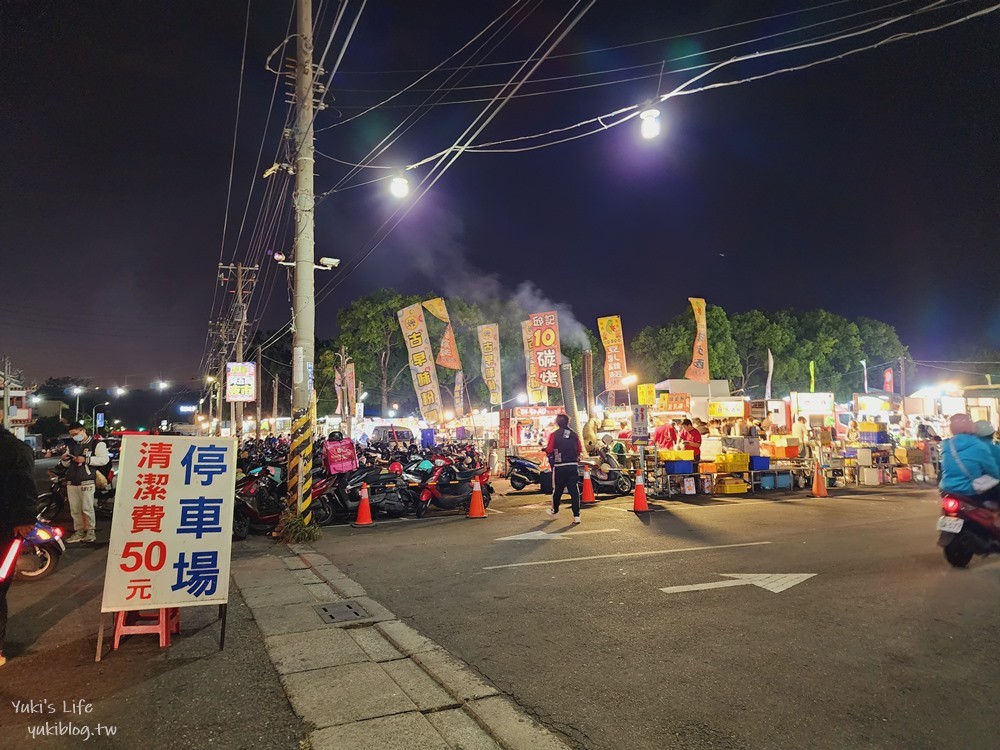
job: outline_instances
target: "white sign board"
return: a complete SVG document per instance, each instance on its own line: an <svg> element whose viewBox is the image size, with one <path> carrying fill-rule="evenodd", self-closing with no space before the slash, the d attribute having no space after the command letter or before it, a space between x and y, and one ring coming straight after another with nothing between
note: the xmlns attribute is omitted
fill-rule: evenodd
<svg viewBox="0 0 1000 750"><path fill-rule="evenodd" d="M236 402L253 402L256 398L256 365L252 362L228 362L226 366L226 401L231 403Z"/></svg>
<svg viewBox="0 0 1000 750"><path fill-rule="evenodd" d="M633 405L632 410L632 439L649 439L649 407L645 405Z"/></svg>
<svg viewBox="0 0 1000 750"><path fill-rule="evenodd" d="M140 435L124 437L120 455L115 503L101 612L167 608L227 603L228 593L237 455L235 440L220 438Z"/></svg>

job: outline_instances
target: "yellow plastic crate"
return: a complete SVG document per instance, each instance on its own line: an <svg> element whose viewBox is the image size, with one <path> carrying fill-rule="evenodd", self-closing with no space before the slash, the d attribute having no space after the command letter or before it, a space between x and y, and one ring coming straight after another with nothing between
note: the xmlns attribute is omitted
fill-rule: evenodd
<svg viewBox="0 0 1000 750"><path fill-rule="evenodd" d="M694 461L694 451L690 450L674 450L660 449L658 452L658 458L662 461Z"/></svg>
<svg viewBox="0 0 1000 750"><path fill-rule="evenodd" d="M860 422L858 428L860 432L878 432L884 429L885 426L874 422Z"/></svg>
<svg viewBox="0 0 1000 750"><path fill-rule="evenodd" d="M748 486L745 482L739 481L740 482L726 483L717 483L715 489L716 493L721 494L746 494L748 491Z"/></svg>

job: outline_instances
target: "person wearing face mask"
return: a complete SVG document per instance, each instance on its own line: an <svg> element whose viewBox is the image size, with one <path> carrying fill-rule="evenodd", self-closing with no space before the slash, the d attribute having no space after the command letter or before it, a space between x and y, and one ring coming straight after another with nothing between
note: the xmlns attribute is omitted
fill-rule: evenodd
<svg viewBox="0 0 1000 750"><path fill-rule="evenodd" d="M95 530L96 522L94 510L94 501L96 489L95 473L99 470L104 474L110 467L110 458L106 444L102 441L90 436L81 422L75 422L68 427L72 441L67 452L61 460L61 464L66 468L67 492L74 529L74 534L67 539L65 543L96 542Z"/></svg>

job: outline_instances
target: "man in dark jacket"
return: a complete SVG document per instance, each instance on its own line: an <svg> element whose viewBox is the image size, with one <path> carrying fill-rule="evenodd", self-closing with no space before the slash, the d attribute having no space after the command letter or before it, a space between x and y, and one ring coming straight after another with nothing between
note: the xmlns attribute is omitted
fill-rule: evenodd
<svg viewBox="0 0 1000 750"><path fill-rule="evenodd" d="M0 425L0 560L6 553L16 536L22 536L31 531L34 521L37 494L34 477L34 454L31 448ZM13 576L12 572L0 584L0 667L6 662L3 652L5 640L8 609L6 597Z"/></svg>
<svg viewBox="0 0 1000 750"><path fill-rule="evenodd" d="M556 417L557 429L549 436L546 452L553 463L553 507L547 510L548 514L555 516L558 512L561 499L564 490L569 492L572 506L574 524L580 524L580 495L578 483L578 465L579 457L582 452L582 446L579 436L569 428L569 419L567 415L561 414Z"/></svg>

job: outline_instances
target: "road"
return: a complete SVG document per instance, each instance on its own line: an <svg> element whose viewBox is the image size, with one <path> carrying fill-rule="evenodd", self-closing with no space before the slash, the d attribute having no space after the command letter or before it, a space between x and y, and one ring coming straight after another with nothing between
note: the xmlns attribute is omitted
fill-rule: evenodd
<svg viewBox="0 0 1000 750"><path fill-rule="evenodd" d="M977 560L968 571L949 569L935 543L934 522L940 511L935 491L894 487L880 493L842 491L838 497L811 499L800 493L778 497L655 503L649 516L636 516L625 498L585 509L581 527L570 527L568 509L552 520L544 514L544 499L537 496L496 497L488 520L471 520L452 515L381 523L373 528L331 527L315 545L399 616L474 666L543 722L583 748L995 748L998 722L990 687L1000 683L1000 670L990 656L999 648L1000 562ZM814 574L783 590L772 591L724 574ZM667 593L660 589L723 582L731 585ZM528 532L531 539L504 540Z"/></svg>

